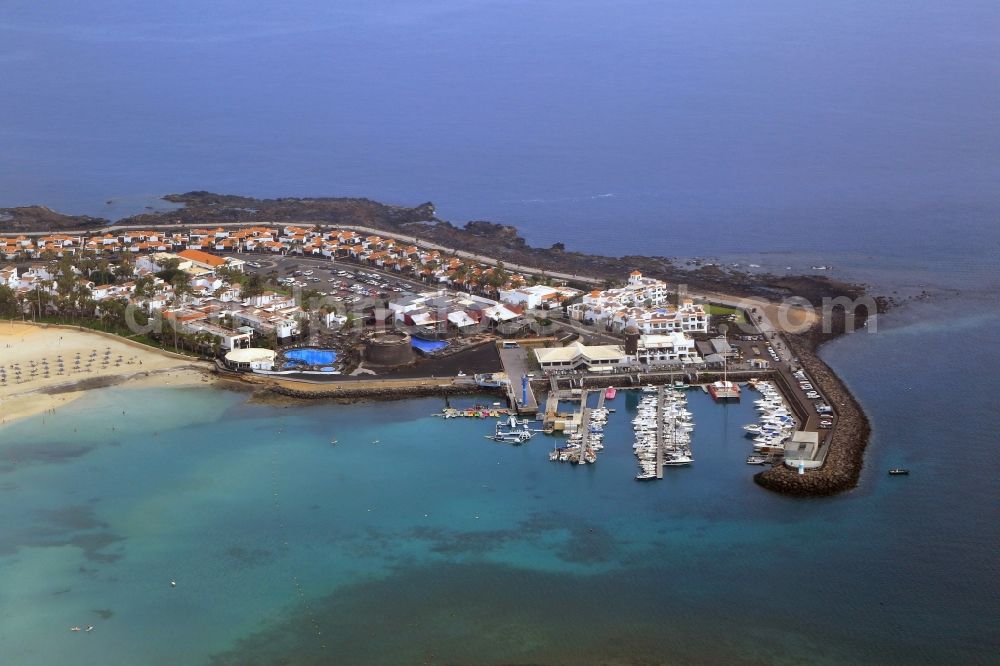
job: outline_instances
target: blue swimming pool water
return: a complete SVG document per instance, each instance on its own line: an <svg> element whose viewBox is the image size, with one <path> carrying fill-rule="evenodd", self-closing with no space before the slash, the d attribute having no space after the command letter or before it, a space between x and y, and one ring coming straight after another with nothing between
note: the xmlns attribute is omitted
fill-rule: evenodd
<svg viewBox="0 0 1000 666"><path fill-rule="evenodd" d="M284 353L287 362L284 367L299 365L324 366L328 366L332 364L336 361L337 355L333 350L308 348L297 349L289 350Z"/></svg>
<svg viewBox="0 0 1000 666"><path fill-rule="evenodd" d="M415 337L411 337L411 344L414 348L426 353L435 352L444 349L448 347L448 343L444 341L433 341L420 338L413 336Z"/></svg>

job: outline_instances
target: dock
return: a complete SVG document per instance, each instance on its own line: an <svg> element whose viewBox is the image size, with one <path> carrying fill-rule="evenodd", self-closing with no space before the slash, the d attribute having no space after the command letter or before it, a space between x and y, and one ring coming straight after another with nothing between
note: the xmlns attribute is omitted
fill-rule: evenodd
<svg viewBox="0 0 1000 666"><path fill-rule="evenodd" d="M520 347L510 348L501 347L498 351L504 371L509 379L506 389L507 398L510 406L518 415L535 415L538 410L537 398L529 382L527 386L526 395L522 395L522 379L529 371L528 359L526 350Z"/></svg>
<svg viewBox="0 0 1000 666"><path fill-rule="evenodd" d="M663 479L664 455L663 430L664 387L660 384L657 388L656 430L656 441L657 445L656 452L656 477L658 480Z"/></svg>
<svg viewBox="0 0 1000 666"><path fill-rule="evenodd" d="M590 435L590 426L591 410L587 405L588 390L583 390L581 394L581 419L579 432L583 434L580 449L580 456L577 464L586 464L585 457L587 452L591 450Z"/></svg>

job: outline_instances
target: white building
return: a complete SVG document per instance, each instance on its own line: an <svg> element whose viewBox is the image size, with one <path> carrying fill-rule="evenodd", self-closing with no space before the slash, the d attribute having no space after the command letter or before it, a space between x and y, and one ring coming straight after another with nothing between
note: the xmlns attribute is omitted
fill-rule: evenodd
<svg viewBox="0 0 1000 666"><path fill-rule="evenodd" d="M695 347L695 342L680 331L664 335L643 335L639 338L636 359L638 363L645 365L651 365L671 363L691 363L700 360Z"/></svg>
<svg viewBox="0 0 1000 666"><path fill-rule="evenodd" d="M585 345L575 340L572 344L562 347L540 348L534 350L535 355L543 371L571 371L584 369L596 372L613 370L618 367L630 364L630 360L621 346L609 345Z"/></svg>
<svg viewBox="0 0 1000 666"><path fill-rule="evenodd" d="M625 287L606 290L594 290L582 297L581 301L568 307L567 315L574 320L603 326L607 329L619 333L629 326L635 326L645 334L664 334L674 332L707 332L709 318L703 306L687 299L678 305L668 304L669 293L665 282L645 277L638 271L632 271Z"/></svg>
<svg viewBox="0 0 1000 666"><path fill-rule="evenodd" d="M652 308L639 308L635 307L622 309L611 314L602 322L612 331L620 333L630 326L634 326L646 334L663 334L675 332L691 333L708 331L709 316L701 304L696 304L688 298L679 306L664 306Z"/></svg>
<svg viewBox="0 0 1000 666"><path fill-rule="evenodd" d="M565 288L556 288L543 285L537 285L508 290L501 290L499 294L501 302L530 309L552 308L557 306L563 301L574 297L580 293L577 289Z"/></svg>
<svg viewBox="0 0 1000 666"><path fill-rule="evenodd" d="M16 269L13 265L9 267L0 268L0 285L6 286L15 290L19 282Z"/></svg>
<svg viewBox="0 0 1000 666"><path fill-rule="evenodd" d="M235 370L261 370L268 371L273 370L275 361L276 354L273 350L261 348L243 348L241 349L234 349L225 355L225 361L227 366Z"/></svg>

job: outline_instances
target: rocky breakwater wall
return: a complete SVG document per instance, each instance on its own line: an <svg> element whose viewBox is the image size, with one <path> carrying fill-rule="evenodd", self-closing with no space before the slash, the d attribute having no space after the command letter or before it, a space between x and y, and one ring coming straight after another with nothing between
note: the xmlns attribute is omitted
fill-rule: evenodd
<svg viewBox="0 0 1000 666"><path fill-rule="evenodd" d="M779 493L802 496L819 496L836 494L854 488L857 484L870 434L870 424L861 407L837 375L816 355L816 343L813 338L805 336L786 336L789 346L813 381L823 392L836 412L837 418L825 463L821 468L799 475L798 471L782 464L756 474L753 479L760 486Z"/></svg>
<svg viewBox="0 0 1000 666"><path fill-rule="evenodd" d="M342 401L385 401L424 397L437 397L447 395L465 395L489 393L498 393L497 389L489 389L470 384L408 384L376 385L371 382L354 385L347 383L333 387L294 388L282 385L268 386L267 393L293 398L306 399L320 399Z"/></svg>

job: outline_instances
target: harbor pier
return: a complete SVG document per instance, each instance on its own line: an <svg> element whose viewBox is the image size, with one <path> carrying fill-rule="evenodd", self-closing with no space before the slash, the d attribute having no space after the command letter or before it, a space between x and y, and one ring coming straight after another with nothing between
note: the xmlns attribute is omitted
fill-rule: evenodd
<svg viewBox="0 0 1000 666"><path fill-rule="evenodd" d="M664 455L663 426L664 388L661 384L657 389L656 428L656 479L663 479Z"/></svg>

